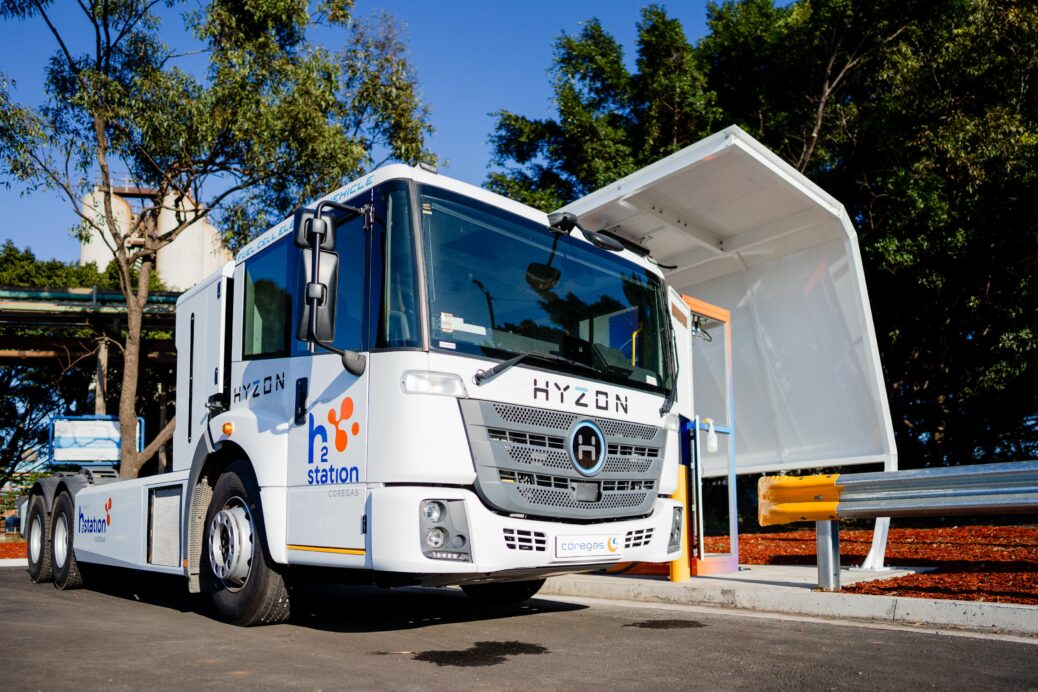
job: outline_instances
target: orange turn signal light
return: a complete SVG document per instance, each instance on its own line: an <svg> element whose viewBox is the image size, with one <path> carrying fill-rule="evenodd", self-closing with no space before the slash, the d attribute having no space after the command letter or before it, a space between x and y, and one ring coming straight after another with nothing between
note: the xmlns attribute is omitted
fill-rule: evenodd
<svg viewBox="0 0 1038 692"><path fill-rule="evenodd" d="M224 435L228 436L232 435L234 430L234 426L233 422L225 422L222 426L222 431Z"/></svg>

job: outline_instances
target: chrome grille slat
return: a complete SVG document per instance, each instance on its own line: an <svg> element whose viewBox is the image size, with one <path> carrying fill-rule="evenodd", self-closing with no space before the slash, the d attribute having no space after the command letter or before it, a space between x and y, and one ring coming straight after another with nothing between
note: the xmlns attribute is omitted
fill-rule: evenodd
<svg viewBox="0 0 1038 692"><path fill-rule="evenodd" d="M571 483L588 481L578 481L572 478L507 470L498 471L500 479L504 482L509 483L566 490L571 489ZM641 491L651 491L655 489L655 480L604 480L599 482L602 493Z"/></svg>
<svg viewBox="0 0 1038 692"><path fill-rule="evenodd" d="M576 415L547 410L514 405L495 403L493 407L495 411L503 420L513 423L558 429L568 429L576 419Z"/></svg>
<svg viewBox="0 0 1038 692"><path fill-rule="evenodd" d="M523 485L517 485L518 493L530 503L541 507L599 510L608 509L637 508L644 503L648 494L643 492L603 494L601 500L597 502L584 502L574 500L571 493L567 491L542 488Z"/></svg>

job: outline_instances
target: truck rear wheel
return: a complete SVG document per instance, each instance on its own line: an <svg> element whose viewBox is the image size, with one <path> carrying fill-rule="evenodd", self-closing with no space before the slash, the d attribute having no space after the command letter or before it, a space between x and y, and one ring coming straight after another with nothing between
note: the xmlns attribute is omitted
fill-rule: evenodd
<svg viewBox="0 0 1038 692"><path fill-rule="evenodd" d="M56 501L51 524L53 570L54 583L57 588L64 590L80 588L83 584L82 576L73 549L73 539L75 527L74 513L74 504L71 497L63 491Z"/></svg>
<svg viewBox="0 0 1038 692"><path fill-rule="evenodd" d="M502 582L478 584L466 584L461 587L468 597L478 603L486 605L511 605L525 601L533 597L545 583L544 579L537 580Z"/></svg>
<svg viewBox="0 0 1038 692"><path fill-rule="evenodd" d="M34 495L31 499L26 521L27 555L30 579L35 583L48 582L53 578L52 565L50 528L46 515L45 501L42 495Z"/></svg>
<svg viewBox="0 0 1038 692"><path fill-rule="evenodd" d="M289 597L283 575L277 570L267 548L259 491L251 469L245 462L238 461L231 464L217 481L206 517L203 547L203 566L213 587L212 600L222 617L230 623L245 626L281 623L290 615Z"/></svg>

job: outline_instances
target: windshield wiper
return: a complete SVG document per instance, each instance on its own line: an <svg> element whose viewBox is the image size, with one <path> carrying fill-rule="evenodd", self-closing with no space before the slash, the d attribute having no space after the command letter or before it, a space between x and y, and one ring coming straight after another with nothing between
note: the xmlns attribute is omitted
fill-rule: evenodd
<svg viewBox="0 0 1038 692"><path fill-rule="evenodd" d="M494 366L488 370L478 370L473 378L475 385L480 386L494 379L512 367L527 359L533 358L578 367L596 374L601 374L600 370L590 365L554 354L528 351L519 354Z"/></svg>

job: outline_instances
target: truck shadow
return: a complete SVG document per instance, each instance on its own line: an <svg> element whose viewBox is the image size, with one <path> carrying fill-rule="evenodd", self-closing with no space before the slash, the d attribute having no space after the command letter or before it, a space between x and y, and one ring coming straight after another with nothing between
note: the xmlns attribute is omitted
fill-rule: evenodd
<svg viewBox="0 0 1038 692"><path fill-rule="evenodd" d="M494 607L476 604L458 589L409 587L384 590L373 586L311 584L293 591L291 625L329 632L357 633L398 631L438 625L484 621L583 610L587 606L535 598L519 605ZM93 568L86 589L115 598L147 604L184 613L193 613L216 620L220 619L206 595L188 594L183 577L111 568Z"/></svg>
<svg viewBox="0 0 1038 692"><path fill-rule="evenodd" d="M520 604L509 606L487 606L474 603L458 589L446 588L410 588L383 589L367 586L343 586L322 585L309 588L303 597L293 601L293 613L290 623L323 631L360 633L404 630L446 624L485 621L582 610L588 606L534 598Z"/></svg>

